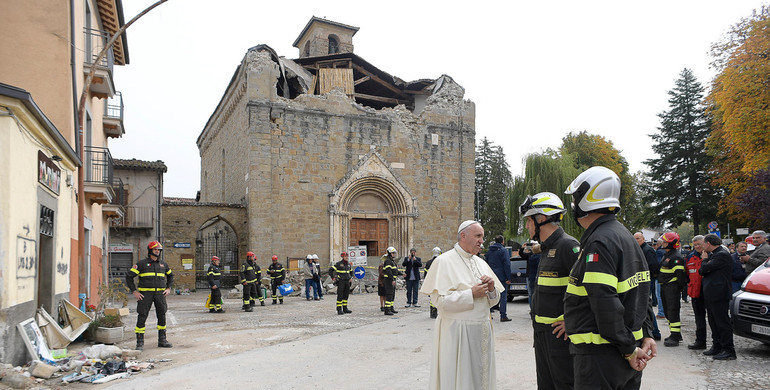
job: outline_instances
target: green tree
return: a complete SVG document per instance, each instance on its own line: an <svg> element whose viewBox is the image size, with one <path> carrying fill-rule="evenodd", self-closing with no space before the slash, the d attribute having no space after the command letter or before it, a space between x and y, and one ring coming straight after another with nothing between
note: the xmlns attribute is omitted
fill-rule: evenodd
<svg viewBox="0 0 770 390"><path fill-rule="evenodd" d="M505 202L508 189L512 182L512 177L502 147L495 145L485 137L481 141L477 149L476 160L477 173L476 178L476 195L477 217L484 227L486 236L485 241L490 242L491 238L499 234L503 234L506 228Z"/></svg>
<svg viewBox="0 0 770 390"><path fill-rule="evenodd" d="M633 180L629 172L628 163L619 150L615 148L612 142L599 135L590 134L585 131L577 133L571 133L564 137L559 151L562 157L570 157L574 167L581 172L593 166L604 166L615 172L621 180L621 190L620 199L621 209L618 216L621 221L628 226L629 224L626 208L631 201L633 185Z"/></svg>
<svg viewBox="0 0 770 390"><path fill-rule="evenodd" d="M648 202L644 199L644 195L649 191L650 184L649 177L645 172L639 171L632 175L632 181L629 201L627 202L623 211L626 218L626 227L632 232L638 231L644 228L652 227L654 224L652 217L654 214Z"/></svg>
<svg viewBox="0 0 770 390"><path fill-rule="evenodd" d="M713 129L707 143L708 152L716 158L711 168L713 182L727 191L720 208L727 216L744 223L752 222L756 210L748 207L739 198L745 192L757 170L766 169L770 166L770 143L766 141L770 130L770 89L767 84L770 79L770 7L764 6L758 11L754 11L751 16L743 19L733 26L723 40L714 44L711 53L715 60L712 65L718 71L708 96L709 108L713 118Z"/></svg>
<svg viewBox="0 0 770 390"><path fill-rule="evenodd" d="M524 162L525 167L523 176L517 176L514 180L507 197L507 224L506 235L520 242L530 238L519 210L520 206L528 195L533 195L540 192L552 192L560 197L568 210L562 221L561 225L568 234L579 237L581 233L577 223L572 219L570 207L571 198L564 194L565 189L580 172L575 166L570 157L561 157L558 152L549 149L542 153L536 153L527 155Z"/></svg>
<svg viewBox="0 0 770 390"><path fill-rule="evenodd" d="M643 199L652 207L653 213L650 217L653 224L664 227L676 226L687 220L692 220L695 234L700 234L700 228L715 216L720 193L709 186L707 169L711 163L711 158L704 152L710 124L703 102L704 89L690 70L685 68L680 74L674 88L668 92L669 110L659 114L660 122L657 133L650 135L653 141L652 148L658 157L646 160L644 164L649 165L652 184Z"/></svg>

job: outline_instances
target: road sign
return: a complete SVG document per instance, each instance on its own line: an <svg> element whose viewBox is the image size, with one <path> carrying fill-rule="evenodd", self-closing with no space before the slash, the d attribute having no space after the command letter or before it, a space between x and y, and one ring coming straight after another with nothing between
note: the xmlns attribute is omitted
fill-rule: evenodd
<svg viewBox="0 0 770 390"><path fill-rule="evenodd" d="M717 228L717 226L718 226L716 221L711 221L707 226L709 230L713 230Z"/></svg>
<svg viewBox="0 0 770 390"><path fill-rule="evenodd" d="M175 248L191 248L191 243L187 242L177 242L173 244L174 249Z"/></svg>
<svg viewBox="0 0 770 390"><path fill-rule="evenodd" d="M357 266L363 266L367 265L367 259L366 246L349 246L348 249L349 261L352 265Z"/></svg>
<svg viewBox="0 0 770 390"><path fill-rule="evenodd" d="M749 229L747 228L739 228L737 229L736 230L736 234L739 235L749 235Z"/></svg>
<svg viewBox="0 0 770 390"><path fill-rule="evenodd" d="M355 268L354 273L355 277L358 279L363 279L365 276L366 272L364 268L365 267L359 266Z"/></svg>

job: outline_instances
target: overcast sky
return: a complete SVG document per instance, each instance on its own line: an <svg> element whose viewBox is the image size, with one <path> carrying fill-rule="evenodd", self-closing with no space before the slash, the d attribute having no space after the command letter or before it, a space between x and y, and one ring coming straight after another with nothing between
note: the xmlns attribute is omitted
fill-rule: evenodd
<svg viewBox="0 0 770 390"><path fill-rule="evenodd" d="M610 139L630 163L632 173L646 168L642 161L651 157L650 135L660 126L657 114L668 108L668 93L683 68L690 68L705 87L713 77L708 50L734 24L765 3L757 0L685 1L548 1L450 2L440 1L330 2L308 1L270 2L251 0L169 0L137 21L127 31L130 64L115 69L115 84L124 96L126 134L109 145L115 158L165 161L167 167L164 196L194 197L200 186L200 156L195 142L248 48L265 43L287 58L298 58L298 50L291 45L313 15L361 28L353 39L355 53L387 73L407 81L449 75L467 90L465 97L476 103L476 140L485 136L504 149L513 174L522 175L525 154L559 146L565 134L584 130ZM155 1L149 0L123 0L126 22Z"/></svg>

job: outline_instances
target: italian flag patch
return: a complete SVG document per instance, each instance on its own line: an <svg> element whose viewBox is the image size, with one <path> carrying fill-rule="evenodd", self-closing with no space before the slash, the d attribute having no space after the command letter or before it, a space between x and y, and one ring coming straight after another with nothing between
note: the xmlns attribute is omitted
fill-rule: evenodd
<svg viewBox="0 0 770 390"><path fill-rule="evenodd" d="M599 258L598 253L591 253L586 256L586 263L598 262Z"/></svg>

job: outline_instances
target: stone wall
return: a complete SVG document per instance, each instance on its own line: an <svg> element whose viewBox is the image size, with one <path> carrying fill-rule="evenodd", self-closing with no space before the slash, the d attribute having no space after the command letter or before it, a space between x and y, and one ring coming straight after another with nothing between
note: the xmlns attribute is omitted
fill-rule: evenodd
<svg viewBox="0 0 770 390"><path fill-rule="evenodd" d="M192 200L185 201L175 200L166 200L162 206L163 214L163 220L162 229L164 233L163 252L164 260L168 263L175 275L174 287L195 289L195 264L192 270L185 270L181 260L183 255L196 256L196 240L198 231L204 223L216 217L220 218L228 222L233 228L238 238L239 244L239 266L245 259L245 254L248 250L247 245L247 238L248 234L246 220L246 208L242 205L210 203L197 203ZM174 242L191 242L190 248L174 248ZM266 266L270 259L263 259Z"/></svg>

